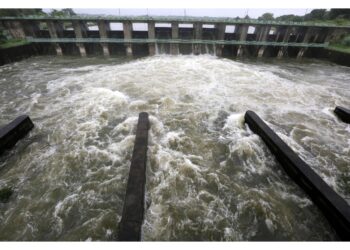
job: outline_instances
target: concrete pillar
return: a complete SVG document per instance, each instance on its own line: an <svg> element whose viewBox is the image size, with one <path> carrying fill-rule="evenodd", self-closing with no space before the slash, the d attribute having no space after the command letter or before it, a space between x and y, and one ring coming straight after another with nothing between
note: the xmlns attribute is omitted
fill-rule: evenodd
<svg viewBox="0 0 350 250"><path fill-rule="evenodd" d="M237 26L237 33L240 41L244 42L245 41L246 41L249 25L245 24ZM244 52L244 45L239 45L237 52L237 56L242 56Z"/></svg>
<svg viewBox="0 0 350 250"><path fill-rule="evenodd" d="M318 28L314 28L316 29L313 29L313 33L314 37L312 40L312 41L309 42L313 43L317 43L317 41L321 35L323 35L322 29Z"/></svg>
<svg viewBox="0 0 350 250"><path fill-rule="evenodd" d="M153 22L148 22L148 39L156 39L155 34L155 22L151 21ZM156 44L154 43L149 43L149 55L151 56L155 55L156 51L156 46L155 48Z"/></svg>
<svg viewBox="0 0 350 250"><path fill-rule="evenodd" d="M282 43L288 43L292 29L291 27L287 27L284 34ZM282 46L279 51L277 57L278 58L282 58L285 54L285 52L288 47L286 47Z"/></svg>
<svg viewBox="0 0 350 250"><path fill-rule="evenodd" d="M99 32L101 38L106 38L110 37L108 35L108 31L110 31L110 26L109 22L108 22L104 20L99 20L97 24L98 24Z"/></svg>
<svg viewBox="0 0 350 250"><path fill-rule="evenodd" d="M260 39L258 37L261 32L262 27L260 26L256 26L253 34L257 35L256 36L256 39L254 40L258 41Z"/></svg>
<svg viewBox="0 0 350 250"><path fill-rule="evenodd" d="M59 37L58 34L59 33L62 31L58 29L61 28L53 21L47 21L47 25L49 32L51 38L57 38ZM63 55L62 49L59 44L56 43L52 44L54 45L57 55Z"/></svg>
<svg viewBox="0 0 350 250"><path fill-rule="evenodd" d="M202 40L202 23L194 23L193 26L193 39L196 40ZM201 53L201 44L196 43L194 44L193 45L193 49L192 47L193 54L197 55Z"/></svg>
<svg viewBox="0 0 350 250"><path fill-rule="evenodd" d="M311 28L307 28L307 31L306 29L305 33L302 43L308 43L311 35L312 35L312 30ZM301 59L304 55L305 51L306 53L307 47L302 47L299 51L297 55L297 59Z"/></svg>
<svg viewBox="0 0 350 250"><path fill-rule="evenodd" d="M216 35L216 40L223 41L225 38L225 33L226 25L222 23L215 25ZM222 50L224 46L225 45L220 44L216 44L216 48L215 50L216 56L221 57L222 55Z"/></svg>
<svg viewBox="0 0 350 250"><path fill-rule="evenodd" d="M26 36L31 37L37 37L40 31L39 24L39 23L35 21L31 21L27 20L28 21L22 21L22 23L23 29L26 35Z"/></svg>
<svg viewBox="0 0 350 250"><path fill-rule="evenodd" d="M72 22L75 33L76 38L78 39L85 38L86 36L86 32L87 30L84 24L80 21L74 21ZM80 54L82 57L86 57L87 54L86 51L85 47L83 43L78 43L76 44L79 49Z"/></svg>
<svg viewBox="0 0 350 250"><path fill-rule="evenodd" d="M110 26L109 22L103 21L105 20L101 20L97 22L99 30L100 38L105 39L109 38L108 37L108 31L110 31ZM103 51L104 56L109 57L110 55L109 49L108 47L108 43L101 43L101 44Z"/></svg>
<svg viewBox="0 0 350 250"><path fill-rule="evenodd" d="M259 41L262 42L266 42L271 28L271 26L265 26L262 28L262 32L260 34ZM261 58L263 56L266 46L261 46L258 52L258 57Z"/></svg>
<svg viewBox="0 0 350 250"><path fill-rule="evenodd" d="M334 33L334 29L331 28L327 28L327 31L323 33L325 33L325 36L323 41L324 43L328 43L330 42L332 37Z"/></svg>
<svg viewBox="0 0 350 250"><path fill-rule="evenodd" d="M278 41L281 36L283 32L283 29L285 28L277 27L276 30L276 37L274 41L277 42L278 42Z"/></svg>
<svg viewBox="0 0 350 250"><path fill-rule="evenodd" d="M5 21L3 22L5 27L9 32L10 34L13 39L25 39L26 36L22 26L21 22L17 21Z"/></svg>
<svg viewBox="0 0 350 250"><path fill-rule="evenodd" d="M132 38L132 23L130 21L126 21L122 23L124 24L123 25L124 39L129 40L133 39ZM131 57L133 54L132 49L132 45L133 44L125 42L126 51L126 55L129 57Z"/></svg>
<svg viewBox="0 0 350 250"><path fill-rule="evenodd" d="M172 34L172 39L179 39L179 24L177 22L173 22L172 24L171 22ZM179 44L177 43L172 43L170 48L171 52L172 55L176 55L179 54Z"/></svg>

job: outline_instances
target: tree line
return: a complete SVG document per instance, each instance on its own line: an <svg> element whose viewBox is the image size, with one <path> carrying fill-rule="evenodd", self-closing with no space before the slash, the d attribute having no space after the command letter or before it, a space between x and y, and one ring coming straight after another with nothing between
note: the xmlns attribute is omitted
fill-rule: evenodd
<svg viewBox="0 0 350 250"><path fill-rule="evenodd" d="M313 9L311 12L301 16L289 14L290 15L284 15L274 18L274 17L273 13L265 13L258 18L260 20L266 20L287 21L297 22L310 21L327 21L332 20L334 21L348 19L346 20L350 20L350 9L339 9L335 8L330 10L324 9Z"/></svg>
<svg viewBox="0 0 350 250"><path fill-rule="evenodd" d="M41 9L0 9L0 16L17 16L47 16L58 17L73 16L77 14L70 8L66 8L59 10L55 9L51 10L48 14Z"/></svg>

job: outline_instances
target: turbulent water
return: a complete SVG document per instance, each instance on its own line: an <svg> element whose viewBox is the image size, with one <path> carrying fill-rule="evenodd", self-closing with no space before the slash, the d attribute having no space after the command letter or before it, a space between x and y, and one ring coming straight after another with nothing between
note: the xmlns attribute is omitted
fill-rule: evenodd
<svg viewBox="0 0 350 250"><path fill-rule="evenodd" d="M253 110L263 118L283 140L297 152L333 189L350 203L350 126L340 121L332 112L336 105L350 107L350 68L319 61L237 61L204 55L200 56L158 56L129 61L120 59L37 57L0 67L0 124L6 124L18 115L29 114L36 126L26 138L18 143L15 148L0 157L0 187L12 187L14 192L8 203L0 203L0 240L113 240L117 239L137 120L139 111L147 111L150 115L151 127L149 137L146 196L148 206L143 227L143 240L336 240L335 233L318 209L305 194L285 173L260 138L252 132L244 122L245 110Z"/></svg>

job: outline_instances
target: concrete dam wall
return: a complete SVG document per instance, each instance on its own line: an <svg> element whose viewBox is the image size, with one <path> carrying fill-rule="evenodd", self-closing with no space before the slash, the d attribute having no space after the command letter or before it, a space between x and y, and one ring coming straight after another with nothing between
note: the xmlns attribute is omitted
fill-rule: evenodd
<svg viewBox="0 0 350 250"><path fill-rule="evenodd" d="M167 17L151 17L147 16L133 17L75 17L62 18L44 17L1 17L0 21L3 27L15 38L25 39L33 43L45 45L58 55L103 55L107 56L120 55L132 56L137 55L155 55L159 49L162 53L173 54L202 54L210 52L218 56L230 56L275 57L280 58L285 57L300 58L313 51L327 47L329 42L349 33L350 27L321 24L251 20L247 19L219 18ZM141 23L147 28L140 30L134 28Z"/></svg>

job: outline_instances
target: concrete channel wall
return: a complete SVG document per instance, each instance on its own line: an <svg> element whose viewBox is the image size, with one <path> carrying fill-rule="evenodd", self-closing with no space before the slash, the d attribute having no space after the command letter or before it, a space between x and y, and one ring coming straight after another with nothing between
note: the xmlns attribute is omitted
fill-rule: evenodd
<svg viewBox="0 0 350 250"><path fill-rule="evenodd" d="M282 22L263 22L255 20L212 18L146 17L101 17L97 18L89 17L54 18L42 17L13 18L9 17L1 17L0 21L3 27L9 31L13 38L23 38L35 43L48 44L53 47L57 55L65 55L79 54L83 56L100 54L106 56L119 54L120 55L132 56L137 54L154 55L158 46L163 47L163 52L171 54L199 54L204 53L209 49L205 48L210 46L217 56L239 56L274 57L281 58L287 56L301 58L311 50L326 47L328 42L343 36L349 33L350 27ZM141 23L148 27L143 30L134 30L134 26ZM111 28L116 24L121 27L117 30Z"/></svg>

